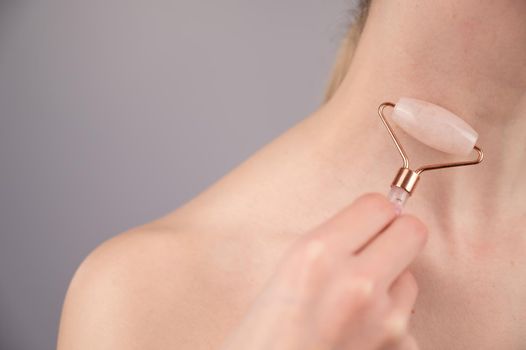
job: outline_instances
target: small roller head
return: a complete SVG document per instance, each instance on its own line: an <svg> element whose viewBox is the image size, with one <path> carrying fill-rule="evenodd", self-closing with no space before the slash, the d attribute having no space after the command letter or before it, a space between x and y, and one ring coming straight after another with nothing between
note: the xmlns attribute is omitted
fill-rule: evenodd
<svg viewBox="0 0 526 350"><path fill-rule="evenodd" d="M423 143L431 147L446 153L462 155L467 155L471 153L478 139L478 133L469 125L463 120L453 113L440 106L421 100L411 98L401 97L395 106L391 118L400 128L413 137Z"/></svg>

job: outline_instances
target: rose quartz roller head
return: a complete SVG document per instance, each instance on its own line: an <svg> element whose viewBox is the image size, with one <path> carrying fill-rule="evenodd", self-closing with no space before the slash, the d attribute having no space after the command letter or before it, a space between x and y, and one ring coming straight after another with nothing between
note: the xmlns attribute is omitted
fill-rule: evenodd
<svg viewBox="0 0 526 350"><path fill-rule="evenodd" d="M477 164L483 160L483 152L476 144L478 133L463 120L451 112L437 105L425 101L403 97L395 104L388 102L382 103L379 107L378 112L383 123L386 127L402 158L403 164L392 183L390 192L388 196L390 200L396 204L399 212L414 189L422 172L430 170ZM472 161L427 165L414 170L409 169L409 160L402 146L384 115L384 110L386 106L394 107L391 117L394 123L414 138L425 144L442 152L459 155L469 155L474 149L478 154L477 159Z"/></svg>

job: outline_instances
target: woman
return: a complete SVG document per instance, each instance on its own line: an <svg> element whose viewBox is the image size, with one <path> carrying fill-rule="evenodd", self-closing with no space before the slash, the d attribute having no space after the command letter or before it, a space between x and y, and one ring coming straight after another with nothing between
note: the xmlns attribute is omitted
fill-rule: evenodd
<svg viewBox="0 0 526 350"><path fill-rule="evenodd" d="M352 325L323 345L303 344L318 348L370 348L379 347L435 349L526 349L526 193L526 107L523 99L526 91L526 2L520 0L406 1L372 0L343 43L325 104L181 208L161 218L113 238L96 249L78 268L66 297L59 334L59 349L170 349L263 348L272 339L274 348L291 349L303 339L290 339L291 333L308 340L324 327L311 325L292 332L290 319L270 318L279 327L274 327L261 311L271 308L264 296L304 270L294 259L301 247L314 260L326 246L299 244L313 237L328 237L332 227L348 228L347 242L374 226L390 225L380 237L391 237L387 251L391 257L370 253L370 270L404 259L409 268L389 277L391 298L405 302L404 312L412 317L390 344L382 340L385 334L371 332L380 324L370 307L342 313ZM375 111L382 101L396 102L400 96L414 97L441 105L461 116L478 131L486 160L477 166L427 173L406 208L412 215L393 216L379 194L362 195L364 191L385 193L400 160ZM403 142L417 165L447 158L407 137ZM282 329L290 338L276 332L262 335L261 330ZM364 315L372 317L373 323L356 322ZM325 285L319 282L317 292L323 293ZM349 274L349 281L356 281L356 276Z"/></svg>

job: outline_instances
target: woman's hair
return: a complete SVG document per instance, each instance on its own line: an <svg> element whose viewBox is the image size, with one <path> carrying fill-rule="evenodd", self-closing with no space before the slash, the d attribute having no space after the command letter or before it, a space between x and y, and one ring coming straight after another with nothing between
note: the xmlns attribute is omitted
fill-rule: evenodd
<svg viewBox="0 0 526 350"><path fill-rule="evenodd" d="M364 26L371 0L359 0L354 2L353 6L349 11L351 19L351 23L348 27L346 34L341 43L337 54L335 63L332 69L326 90L324 101L327 102L332 97L344 78L350 65L355 49Z"/></svg>

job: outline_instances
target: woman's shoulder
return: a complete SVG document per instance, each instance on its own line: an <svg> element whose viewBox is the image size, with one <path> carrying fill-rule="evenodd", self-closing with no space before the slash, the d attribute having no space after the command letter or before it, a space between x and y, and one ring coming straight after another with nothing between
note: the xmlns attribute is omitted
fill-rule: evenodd
<svg viewBox="0 0 526 350"><path fill-rule="evenodd" d="M208 219L195 220L200 216L191 211L176 215L182 220L166 220L160 219L122 233L101 244L86 257L77 269L71 281L64 303L60 325L58 349L88 349L109 348L113 349L180 348L205 349L215 348L229 330L237 324L257 294L273 271L277 261L292 239L275 238L258 231L236 230L228 224Z"/></svg>
<svg viewBox="0 0 526 350"><path fill-rule="evenodd" d="M86 257L77 269L72 279L64 303L60 325L58 349L92 349L99 348L126 349L167 347L172 344L177 348L186 341L195 341L191 325L199 322L200 303L204 302L214 280L212 266L206 262L204 255L207 243L206 235L165 226L155 223L150 223L122 233L101 244Z"/></svg>

